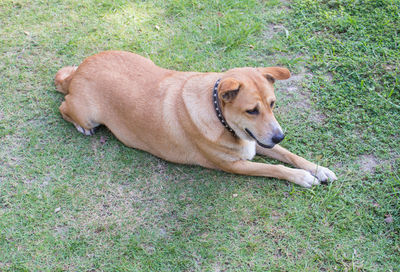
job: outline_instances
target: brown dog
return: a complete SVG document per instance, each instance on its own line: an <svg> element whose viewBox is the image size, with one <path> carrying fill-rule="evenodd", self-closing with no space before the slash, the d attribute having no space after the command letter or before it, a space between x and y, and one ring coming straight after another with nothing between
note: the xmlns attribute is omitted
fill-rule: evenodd
<svg viewBox="0 0 400 272"><path fill-rule="evenodd" d="M287 69L278 67L258 68L239 68L220 73L181 72L164 69L155 65L151 60L129 52L107 51L87 58L79 67L64 67L56 74L55 81L58 90L66 95L65 100L59 108L64 119L74 124L78 130L86 135L92 135L95 127L101 124L107 126L118 139L128 146L144 150L166 160L178 163L193 164L239 174L280 178L307 187L329 180L336 180L335 174L327 168L319 166L291 153L277 144L285 137L273 113L275 98L273 84L275 80L282 80L290 77L290 73ZM293 165L302 169L294 169L283 166L251 162L256 152Z"/></svg>

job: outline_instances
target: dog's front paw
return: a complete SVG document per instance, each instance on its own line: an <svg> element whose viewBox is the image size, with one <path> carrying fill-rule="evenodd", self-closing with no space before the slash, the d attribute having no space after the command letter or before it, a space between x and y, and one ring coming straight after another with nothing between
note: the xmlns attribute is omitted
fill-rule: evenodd
<svg viewBox="0 0 400 272"><path fill-rule="evenodd" d="M317 168L316 170L313 174L319 181L324 183L337 180L337 178L334 172L333 172L327 168L321 166L317 166Z"/></svg>
<svg viewBox="0 0 400 272"><path fill-rule="evenodd" d="M320 183L320 181L314 176L307 171L306 170L298 169L293 169L295 172L292 180L291 181L299 185L304 187L309 188L314 185L319 185Z"/></svg>

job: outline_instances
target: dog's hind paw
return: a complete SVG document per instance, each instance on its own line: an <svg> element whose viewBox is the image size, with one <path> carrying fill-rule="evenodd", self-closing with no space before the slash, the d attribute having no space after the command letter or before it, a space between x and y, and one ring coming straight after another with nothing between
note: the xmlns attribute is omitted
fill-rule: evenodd
<svg viewBox="0 0 400 272"><path fill-rule="evenodd" d="M93 128L88 130L76 124L74 124L77 130L81 133L87 136L93 136L95 132L95 129Z"/></svg>
<svg viewBox="0 0 400 272"><path fill-rule="evenodd" d="M320 182L325 183L337 180L337 178L334 172L325 167L319 166L317 166L316 172L312 174L320 181Z"/></svg>

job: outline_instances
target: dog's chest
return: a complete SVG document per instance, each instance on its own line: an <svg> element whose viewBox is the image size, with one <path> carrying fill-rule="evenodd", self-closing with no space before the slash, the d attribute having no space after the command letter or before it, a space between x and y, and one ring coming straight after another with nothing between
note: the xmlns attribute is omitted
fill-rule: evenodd
<svg viewBox="0 0 400 272"><path fill-rule="evenodd" d="M252 160L256 153L256 143L255 141L251 141L243 140L242 151L242 159L248 160Z"/></svg>

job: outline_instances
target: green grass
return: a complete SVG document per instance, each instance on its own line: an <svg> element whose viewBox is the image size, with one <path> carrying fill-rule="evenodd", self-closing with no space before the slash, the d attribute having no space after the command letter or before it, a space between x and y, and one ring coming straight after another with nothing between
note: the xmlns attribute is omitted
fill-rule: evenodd
<svg viewBox="0 0 400 272"><path fill-rule="evenodd" d="M237 0L105 1L46 1L2 0L0 7L0 271L400 271L400 49L400 4L398 0L364 1L346 0L330 1L241 1ZM293 71L295 80L277 83L277 116L288 135L282 145L294 152L335 171L340 179L333 184L306 189L279 180L232 175L199 167L171 164L146 153L123 146L105 127L91 137L84 137L60 117L58 107L63 98L54 88L53 79L58 69L67 65L78 64L87 56L108 49L129 50L150 58L157 64L167 68L188 71L219 71L242 66L287 66ZM278 163L258 156L257 161Z"/></svg>

